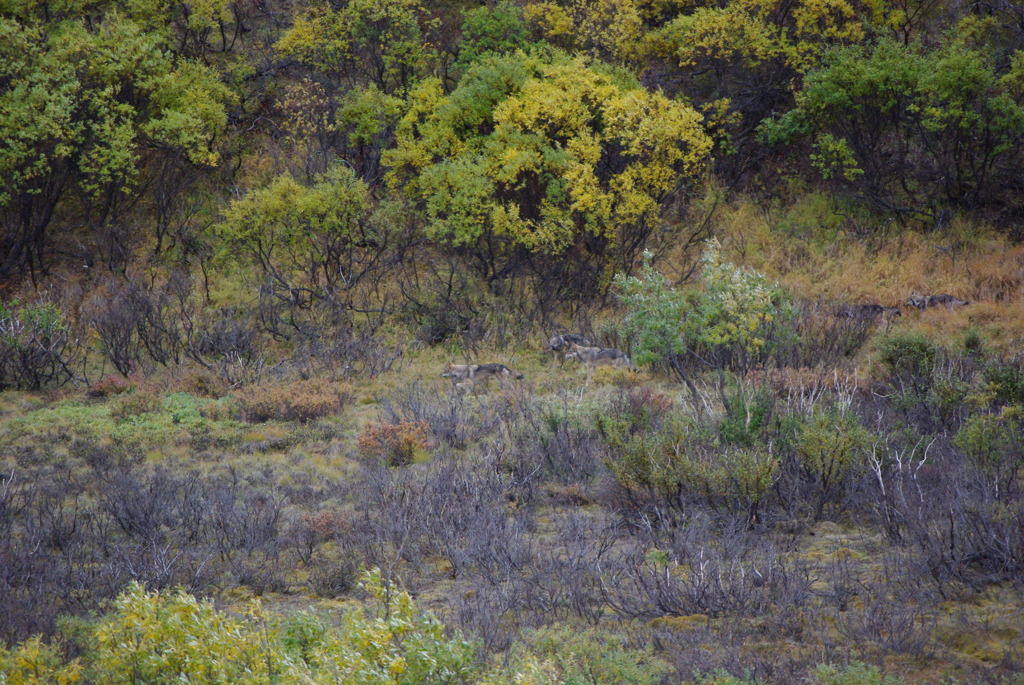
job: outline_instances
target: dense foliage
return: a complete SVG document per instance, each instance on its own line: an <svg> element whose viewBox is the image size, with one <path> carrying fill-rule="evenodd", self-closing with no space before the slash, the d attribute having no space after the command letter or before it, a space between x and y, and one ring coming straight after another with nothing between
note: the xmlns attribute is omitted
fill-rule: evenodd
<svg viewBox="0 0 1024 685"><path fill-rule="evenodd" d="M1005 682L1024 671L1024 336L1024 31L1020 6L1006 1L901 0L0 0L0 682L783 683Z"/></svg>

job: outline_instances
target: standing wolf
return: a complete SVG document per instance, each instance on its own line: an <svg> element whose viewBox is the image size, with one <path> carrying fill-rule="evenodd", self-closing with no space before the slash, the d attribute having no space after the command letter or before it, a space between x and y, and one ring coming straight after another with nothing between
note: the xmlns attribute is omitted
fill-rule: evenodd
<svg viewBox="0 0 1024 685"><path fill-rule="evenodd" d="M561 361L563 365L571 350L571 346L574 344L586 346L591 344L587 339L580 335L568 333L570 334L564 334L552 336L548 342L547 349L552 352L557 353L562 352Z"/></svg>
<svg viewBox="0 0 1024 685"><path fill-rule="evenodd" d="M873 303L865 304L847 304L840 306L836 313L836 317L853 319L858 321L873 322L880 319L887 325L891 322L894 317L902 316L902 313L898 307L889 307Z"/></svg>
<svg viewBox="0 0 1024 685"><path fill-rule="evenodd" d="M589 383L597 366L602 365L610 365L620 368L624 367L637 372L636 367L625 353L620 350L613 348L587 347L572 343L569 351L566 355L566 359L577 359L585 365L587 374L587 383Z"/></svg>
<svg viewBox="0 0 1024 685"><path fill-rule="evenodd" d="M493 378L503 381L510 379L524 379L524 374L513 371L506 366L498 363L478 364L456 364L449 362L440 377L451 378L457 387L463 390L474 390L477 383L485 384Z"/></svg>

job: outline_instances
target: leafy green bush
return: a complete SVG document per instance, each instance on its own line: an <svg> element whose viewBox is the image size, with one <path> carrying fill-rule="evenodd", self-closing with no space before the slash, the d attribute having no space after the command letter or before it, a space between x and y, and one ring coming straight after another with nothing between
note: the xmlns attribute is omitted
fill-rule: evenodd
<svg viewBox="0 0 1024 685"><path fill-rule="evenodd" d="M759 685L761 681L747 675L740 677L731 674L724 670L718 670L705 674L699 672L695 674L694 685Z"/></svg>
<svg viewBox="0 0 1024 685"><path fill-rule="evenodd" d="M940 352L939 347L923 334L908 332L896 332L883 338L878 345L879 358L888 373L888 381L894 393L894 398L902 408L908 409L925 404L927 396L933 385L933 375Z"/></svg>
<svg viewBox="0 0 1024 685"><path fill-rule="evenodd" d="M1024 61L1019 53L1007 61L990 45L970 45L970 40L951 40L937 47L925 46L924 42L881 39L870 44L836 47L826 54L820 66L808 72L796 97L796 107L782 117L764 125L770 141L791 141L808 135L812 142L810 160L826 180L854 191L883 210L911 212L940 203L971 207L1002 192L999 179L1007 179L1019 169L1019 152L1024 141L1024 91L1019 87Z"/></svg>
<svg viewBox="0 0 1024 685"><path fill-rule="evenodd" d="M618 483L628 491L667 503L669 514L685 512L687 500L696 499L711 507L743 514L750 522L756 519L762 498L778 477L780 460L768 450L759 448L723 448L716 443L708 426L676 412L668 413L652 424L639 423L626 413L598 414L596 428L608 451L606 464Z"/></svg>
<svg viewBox="0 0 1024 685"><path fill-rule="evenodd" d="M343 683L353 685L454 685L475 682L479 671L474 643L445 635L444 625L431 615L418 613L410 595L383 581L378 570L365 573L361 585L373 598L369 610L351 609L343 612L336 627L311 614L299 614L276 626L256 601L242 614L219 611L211 601L202 601L184 592L149 592L137 583L131 584L94 626L77 628L80 657L66 662L58 646L47 646L36 638L9 649L0 648L0 682L33 684L86 682L156 684L168 683Z"/></svg>
<svg viewBox="0 0 1024 685"><path fill-rule="evenodd" d="M641 649L628 646L626 638L620 634L593 629L579 630L569 626L556 625L534 631L526 635L525 645L531 657L543 659L554 665L557 682L567 685L617 685L623 683L634 685L654 685L672 670L669 664L655 657L651 648Z"/></svg>
<svg viewBox="0 0 1024 685"><path fill-rule="evenodd" d="M464 70L483 55L490 54L505 54L527 47L526 25L523 20L521 8L505 0L494 5L479 7L465 12L459 48L459 56L452 68L458 71Z"/></svg>
<svg viewBox="0 0 1024 685"><path fill-rule="evenodd" d="M998 494L1006 495L1024 461L1024 409L1018 406L1006 407L998 414L977 414L966 420L954 438L953 443L964 452L972 464L988 477L995 486Z"/></svg>
<svg viewBox="0 0 1024 685"><path fill-rule="evenodd" d="M872 435L863 427L855 414L843 407L815 411L799 432L796 444L796 451L802 466L815 490L814 505L814 519L820 520L828 503L834 501L842 491L849 479L866 467Z"/></svg>
<svg viewBox="0 0 1024 685"><path fill-rule="evenodd" d="M741 387L726 395L725 412L719 426L719 435L723 442L748 447L752 447L765 430L769 427L773 417L774 403L774 396L768 388L763 387L754 389L750 398L746 397L744 393L746 389Z"/></svg>
<svg viewBox="0 0 1024 685"><path fill-rule="evenodd" d="M719 241L712 239L707 242L702 258L701 291L684 291L670 287L665 278L654 269L648 254L639 277L617 276L615 282L621 302L628 308L623 327L635 341L634 356L638 363L664 362L690 389L695 407L700 412L701 406L691 376L693 367L717 371L719 393L728 410L725 371L735 372L738 385L745 431L749 429L751 404L755 396L744 386L747 373L767 360L775 350L779 340L792 330L794 313L784 292L758 272L722 261Z"/></svg>
<svg viewBox="0 0 1024 685"><path fill-rule="evenodd" d="M9 649L0 644L0 683L7 685L69 685L82 681L83 671L81 663L77 660L65 663L63 653L59 645L50 645L43 643L40 637L34 637Z"/></svg>
<svg viewBox="0 0 1024 685"><path fill-rule="evenodd" d="M1024 405L1024 364L1021 359L1015 360L993 360L984 366L982 372L982 377L988 388L993 394L996 402L1003 405L1017 404Z"/></svg>

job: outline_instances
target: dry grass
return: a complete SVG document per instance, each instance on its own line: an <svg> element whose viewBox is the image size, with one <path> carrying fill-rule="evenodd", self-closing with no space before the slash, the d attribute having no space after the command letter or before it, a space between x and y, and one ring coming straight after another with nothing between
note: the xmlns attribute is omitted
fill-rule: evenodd
<svg viewBox="0 0 1024 685"><path fill-rule="evenodd" d="M972 302L956 312L933 310L921 313L906 307L899 325L950 341L972 327L985 336L993 347L1004 350L1019 349L1024 343L1024 245L1016 245L990 227L956 219L941 231L926 233L880 228L875 232L857 235L842 229L852 227L818 196L809 195L783 212L765 213L751 200L742 198L718 208L714 220L727 258L766 273L800 299L834 302L870 302L901 307L911 293L934 294L946 293Z"/></svg>

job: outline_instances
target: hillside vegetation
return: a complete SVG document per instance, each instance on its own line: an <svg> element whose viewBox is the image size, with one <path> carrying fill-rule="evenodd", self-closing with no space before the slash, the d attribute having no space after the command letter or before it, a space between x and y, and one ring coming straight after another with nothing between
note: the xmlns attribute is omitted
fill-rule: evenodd
<svg viewBox="0 0 1024 685"><path fill-rule="evenodd" d="M651 683L868 685L1024 682L1024 8L1009 2L793 0L296 0L0 0L0 546L0 683ZM579 335L618 363L590 367L588 354L552 337Z"/></svg>

